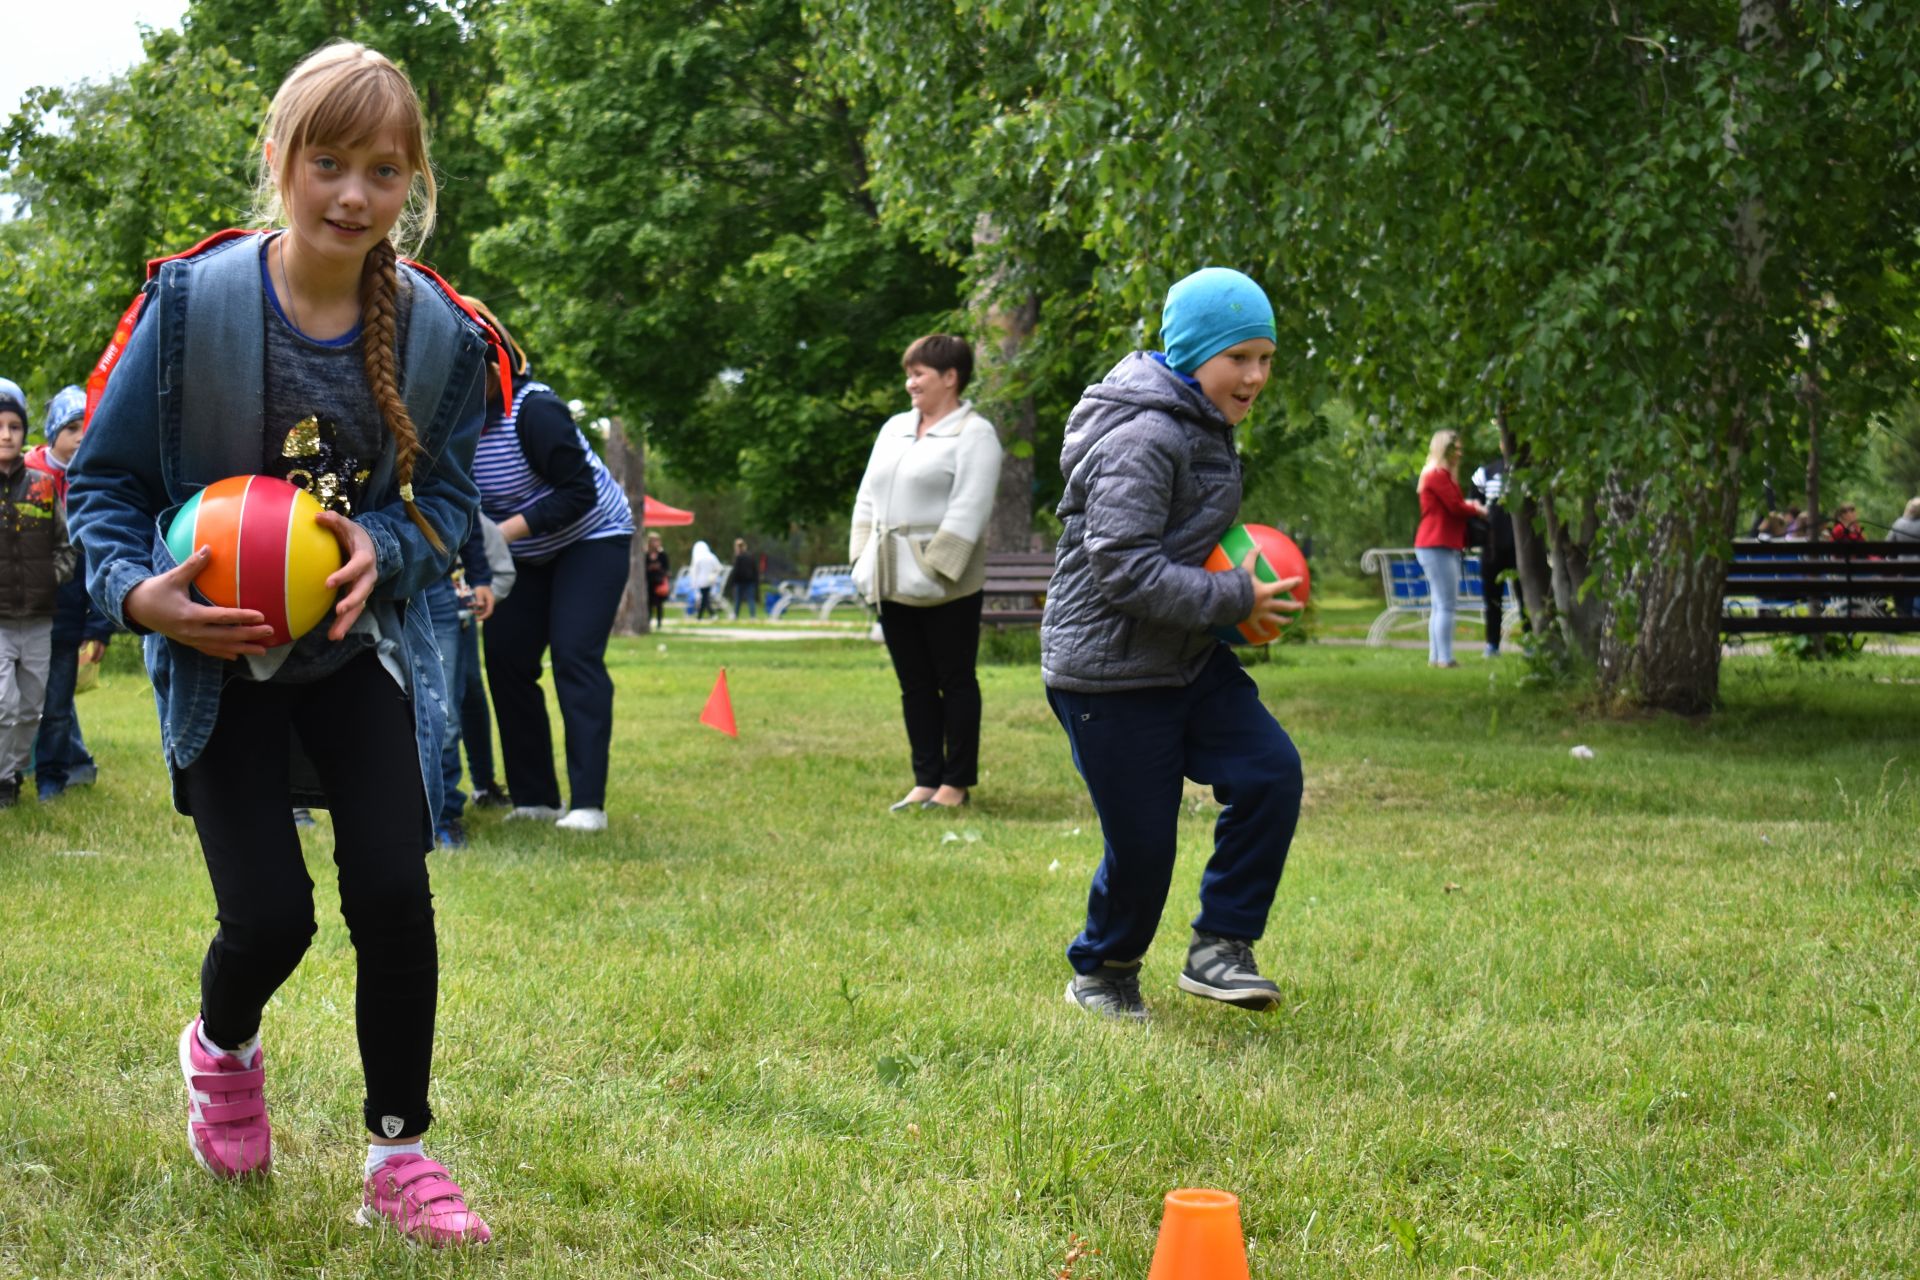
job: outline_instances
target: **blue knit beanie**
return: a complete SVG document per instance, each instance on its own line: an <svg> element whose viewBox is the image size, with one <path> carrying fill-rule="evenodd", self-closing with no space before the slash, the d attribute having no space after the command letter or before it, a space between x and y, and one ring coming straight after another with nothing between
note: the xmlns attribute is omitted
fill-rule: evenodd
<svg viewBox="0 0 1920 1280"><path fill-rule="evenodd" d="M1261 287L1245 274L1230 268L1210 267L1197 271L1174 284L1168 291L1162 314L1162 337L1168 366L1189 374L1212 357L1244 340L1259 337L1277 341L1273 307Z"/></svg>
<svg viewBox="0 0 1920 1280"><path fill-rule="evenodd" d="M0 378L0 410L12 410L20 415L24 427L29 419L26 395L17 384L4 378Z"/></svg>
<svg viewBox="0 0 1920 1280"><path fill-rule="evenodd" d="M84 419L86 396L84 389L76 385L69 385L56 394L49 403L42 430L43 439L50 442L68 426L77 424Z"/></svg>

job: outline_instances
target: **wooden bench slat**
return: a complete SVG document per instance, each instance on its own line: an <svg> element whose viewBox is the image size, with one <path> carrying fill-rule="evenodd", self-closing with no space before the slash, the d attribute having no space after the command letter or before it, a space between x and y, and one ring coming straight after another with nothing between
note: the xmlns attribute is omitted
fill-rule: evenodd
<svg viewBox="0 0 1920 1280"><path fill-rule="evenodd" d="M1721 631L1732 634L1774 633L1797 634L1840 633L1900 633L1920 630L1920 619L1883 616L1818 616L1774 615L1770 616L1724 616L1721 621Z"/></svg>

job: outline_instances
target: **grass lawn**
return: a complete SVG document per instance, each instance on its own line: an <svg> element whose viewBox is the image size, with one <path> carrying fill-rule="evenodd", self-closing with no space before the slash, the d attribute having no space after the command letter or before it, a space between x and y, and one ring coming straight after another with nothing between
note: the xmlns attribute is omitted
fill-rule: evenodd
<svg viewBox="0 0 1920 1280"><path fill-rule="evenodd" d="M1429 672L1421 652L1295 646L1253 670L1308 765L1306 812L1260 957L1286 993L1282 1011L1258 1017L1184 997L1173 986L1215 806L1191 792L1170 914L1144 975L1153 1025L1110 1027L1066 1005L1064 959L1101 841L1033 666L985 666L987 775L963 817L884 812L908 783L894 682L880 647L856 640L743 643L669 635L614 645L619 693L612 831L595 839L474 817L469 851L432 856L443 962L432 1151L448 1163L498 1233L493 1249L436 1257L351 1225L362 1149L350 947L333 905L326 821L305 839L323 913L314 949L266 1013L277 1173L265 1187L215 1185L187 1154L174 1039L194 1005L213 904L189 823L170 813L145 682L124 671L79 704L102 771L97 788L0 814L0 1276L409 1276L1056 1277L1076 1236L1100 1250L1073 1277L1143 1277L1166 1189L1200 1184L1241 1195L1254 1276L1913 1276L1920 1251L1920 868L1919 663L1876 656L1820 670L1765 657L1728 664L1725 711L1707 721L1590 719L1560 695L1519 688L1515 661ZM695 723L718 664L727 664L742 735L735 743Z"/></svg>

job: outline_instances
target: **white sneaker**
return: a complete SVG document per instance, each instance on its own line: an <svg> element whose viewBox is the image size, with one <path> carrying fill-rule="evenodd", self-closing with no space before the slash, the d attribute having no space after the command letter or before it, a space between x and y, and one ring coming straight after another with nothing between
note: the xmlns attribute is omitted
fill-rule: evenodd
<svg viewBox="0 0 1920 1280"><path fill-rule="evenodd" d="M524 820L553 821L561 817L563 811L557 808L542 806L514 806L506 816L506 821Z"/></svg>
<svg viewBox="0 0 1920 1280"><path fill-rule="evenodd" d="M608 818L604 809L594 808L577 808L569 811L554 824L559 828L573 831L596 832L607 830Z"/></svg>

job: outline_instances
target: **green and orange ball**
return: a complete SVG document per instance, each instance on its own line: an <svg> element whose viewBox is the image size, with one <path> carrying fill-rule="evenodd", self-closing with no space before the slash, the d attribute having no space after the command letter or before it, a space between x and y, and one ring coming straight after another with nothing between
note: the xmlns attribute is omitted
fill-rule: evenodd
<svg viewBox="0 0 1920 1280"><path fill-rule="evenodd" d="M1254 567L1255 574L1261 581L1270 583L1296 577L1301 581L1288 593L1303 606L1309 598L1310 576L1305 556L1291 538L1277 529L1259 524L1246 523L1233 525L1222 537L1203 565L1208 571L1221 572L1237 569L1252 551L1261 553ZM1280 635L1282 627L1276 624L1258 628L1246 623L1214 628L1216 637L1229 644L1258 646L1269 643Z"/></svg>
<svg viewBox="0 0 1920 1280"><path fill-rule="evenodd" d="M337 592L325 582L345 562L338 538L317 520L323 508L310 493L274 476L232 476L207 486L181 507L168 527L166 545L177 562L183 562L202 546L210 550L208 562L195 579L194 587L214 606L257 610L274 629L269 648L295 641L322 621L332 609Z"/></svg>

